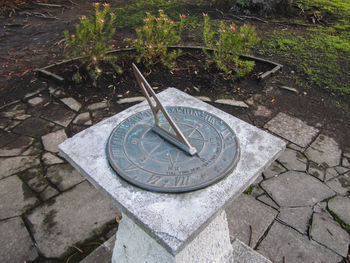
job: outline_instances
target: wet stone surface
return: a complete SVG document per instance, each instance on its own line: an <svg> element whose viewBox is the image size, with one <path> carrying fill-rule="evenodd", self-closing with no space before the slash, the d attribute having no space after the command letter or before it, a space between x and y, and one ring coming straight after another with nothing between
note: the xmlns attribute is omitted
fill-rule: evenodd
<svg viewBox="0 0 350 263"><path fill-rule="evenodd" d="M81 244L87 239L106 236L102 230L116 229L116 223L111 227L105 223L114 221L119 212L69 165L57 155L57 144L66 138L107 117L115 114L107 101L90 104L82 103L78 98L68 97L60 88L50 88L29 94L22 101L0 108L0 262L20 262L43 259L42 255L66 262L67 256L75 252L68 246ZM246 102L255 109L254 113L262 119L268 130L291 142L285 152L277 161L272 163L254 183L255 187L228 205L227 212L231 234L252 247L274 262L332 262L336 263L345 262L348 254L349 236L343 227L350 224L350 200L348 196L350 188L349 172L350 150L341 148L333 139L318 133L319 128L315 128L294 117L281 113L274 117L270 115L269 109L259 105L255 108L256 97ZM39 247L33 246L35 241Z"/></svg>
<svg viewBox="0 0 350 263"><path fill-rule="evenodd" d="M95 232L97 232L107 223L114 219L118 212L100 193L86 182L84 182L55 198L53 202L45 204L34 209L27 217L30 223L30 228L41 252L45 257L56 258L63 256L68 250L70 245L75 244L93 236Z"/></svg>

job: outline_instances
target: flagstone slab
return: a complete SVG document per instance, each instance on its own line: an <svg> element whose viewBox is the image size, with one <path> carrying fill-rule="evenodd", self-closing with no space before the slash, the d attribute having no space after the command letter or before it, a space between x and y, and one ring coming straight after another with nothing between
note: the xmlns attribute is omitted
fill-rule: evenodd
<svg viewBox="0 0 350 263"><path fill-rule="evenodd" d="M73 98L71 97L67 97L69 98L62 98L61 101L71 109L75 111L79 111L82 106L80 103Z"/></svg>
<svg viewBox="0 0 350 263"><path fill-rule="evenodd" d="M41 137L42 141L43 144L46 151L55 152L55 153L58 152L58 145L64 141L68 138L64 130L65 129L62 129L45 135Z"/></svg>
<svg viewBox="0 0 350 263"><path fill-rule="evenodd" d="M100 109L103 109L108 107L108 102L106 101L103 101L95 103L89 105L88 107L87 105L87 109L92 111Z"/></svg>
<svg viewBox="0 0 350 263"><path fill-rule="evenodd" d="M45 119L66 127L68 126L75 116L75 114L72 110L68 110L64 105L53 103L51 103L43 109L41 116L41 117Z"/></svg>
<svg viewBox="0 0 350 263"><path fill-rule="evenodd" d="M253 113L255 116L266 117L266 118L271 116L272 112L271 110L266 107L262 105L258 105L256 110Z"/></svg>
<svg viewBox="0 0 350 263"><path fill-rule="evenodd" d="M46 100L42 97L35 97L33 98L32 98L27 101L30 106L34 107L44 103L45 101Z"/></svg>
<svg viewBox="0 0 350 263"><path fill-rule="evenodd" d="M279 213L278 218L290 226L294 228L304 234L307 234L308 226L308 224L311 218L313 212L312 207L293 207L291 208L281 208Z"/></svg>
<svg viewBox="0 0 350 263"><path fill-rule="evenodd" d="M103 228L105 224L114 220L118 212L115 207L108 202L104 197L87 182L83 182L70 190L52 199L52 201L34 209L27 217L30 224L30 228L37 243L39 249L44 256L50 258L56 258L64 256L68 251L70 246L76 244L94 236L99 229Z"/></svg>
<svg viewBox="0 0 350 263"><path fill-rule="evenodd" d="M308 125L304 122L299 119L290 116L284 113L278 113L278 115L268 122L265 126L265 128L287 140L296 144L302 147L308 146L319 131L319 130L313 127Z"/></svg>
<svg viewBox="0 0 350 263"><path fill-rule="evenodd" d="M21 218L17 217L6 220L0 222L0 258L0 262L13 263L32 261L38 257L38 254L27 230Z"/></svg>
<svg viewBox="0 0 350 263"><path fill-rule="evenodd" d="M318 202L335 195L335 192L328 187L317 179L305 173L293 171L289 171L285 173L273 178L266 180L261 183L261 187L266 191L279 206L284 207L312 206Z"/></svg>
<svg viewBox="0 0 350 263"><path fill-rule="evenodd" d="M328 201L328 205L329 209L333 212L344 222L348 225L350 225L350 198L347 197L337 196Z"/></svg>
<svg viewBox="0 0 350 263"><path fill-rule="evenodd" d="M0 136L0 147L3 147L12 142L18 138L18 135L11 133L5 132L4 131L2 136Z"/></svg>
<svg viewBox="0 0 350 263"><path fill-rule="evenodd" d="M325 181L327 181L332 179L338 176L339 175L337 171L334 167L330 167L332 168L327 168L326 170L325 177Z"/></svg>
<svg viewBox="0 0 350 263"><path fill-rule="evenodd" d="M251 233L249 232L253 231L251 244L253 248L254 247L278 214L276 210L254 199L251 195L242 194L227 206L226 211L228 222L230 234L231 235L236 237L240 240L247 245L249 244Z"/></svg>
<svg viewBox="0 0 350 263"><path fill-rule="evenodd" d="M341 256L309 239L305 236L292 229L277 222L275 222L265 238L258 247L258 251L273 262L284 262L303 263L309 262L316 263L338 263L342 260Z"/></svg>
<svg viewBox="0 0 350 263"><path fill-rule="evenodd" d="M336 166L340 164L341 160L341 151L337 142L333 139L327 136L320 134L316 139L310 146L306 149L305 154L309 159L310 160L321 165L328 167Z"/></svg>
<svg viewBox="0 0 350 263"><path fill-rule="evenodd" d="M289 170L302 171L306 171L307 165L307 160L304 155L297 151L287 148L281 155L278 159L279 162L285 167Z"/></svg>
<svg viewBox="0 0 350 263"><path fill-rule="evenodd" d="M332 189L339 194L344 196L349 194L350 192L350 171L349 173L337 177L326 182L327 185Z"/></svg>
<svg viewBox="0 0 350 263"><path fill-rule="evenodd" d="M48 133L54 125L51 123L45 120L35 117L25 119L22 123L15 127L13 131L16 133L38 138L44 134Z"/></svg>
<svg viewBox="0 0 350 263"><path fill-rule="evenodd" d="M274 177L286 171L287 171L284 167L277 162L273 162L266 170L265 169L263 173L265 177L265 178L269 178Z"/></svg>
<svg viewBox="0 0 350 263"><path fill-rule="evenodd" d="M27 186L16 176L12 176L1 180L0 183L0 219L3 219L21 215L29 209L32 208L38 204L38 200Z"/></svg>
<svg viewBox="0 0 350 263"><path fill-rule="evenodd" d="M25 170L31 167L32 167L36 166L40 164L40 159L36 156L17 156L19 157L0 158L1 165L0 168L0 179L4 178L8 176Z"/></svg>
<svg viewBox="0 0 350 263"><path fill-rule="evenodd" d="M67 164L60 164L58 165L54 165L48 168L47 171L46 176L53 184L57 186L60 191L64 191L83 181L84 179L71 165Z"/></svg>
<svg viewBox="0 0 350 263"><path fill-rule="evenodd" d="M42 156L42 160L46 165L50 165L57 164L65 162L64 161L55 155L49 152L45 152Z"/></svg>
<svg viewBox="0 0 350 263"><path fill-rule="evenodd" d="M34 141L34 139L29 137L23 136L14 136L15 139L11 141L11 142L0 148L0 156L4 157L5 156L15 156L19 155L29 147Z"/></svg>
<svg viewBox="0 0 350 263"><path fill-rule="evenodd" d="M277 209L275 210L279 210L279 206L266 194L264 194L262 195L257 197L257 201L258 200L267 205L271 207Z"/></svg>
<svg viewBox="0 0 350 263"><path fill-rule="evenodd" d="M345 230L341 228L339 224L332 220L319 214L315 213L313 217L311 229L310 234L311 238L321 244L334 251L340 255L346 258L348 254L348 249L350 241L349 235Z"/></svg>
<svg viewBox="0 0 350 263"><path fill-rule="evenodd" d="M310 162L309 165L308 169L308 173L314 176L323 181L325 180L326 169L322 166L312 162Z"/></svg>
<svg viewBox="0 0 350 263"><path fill-rule="evenodd" d="M26 108L24 104L19 103L14 106L7 108L4 112L3 110L0 114L1 117L11 118L15 118L15 117L20 115L25 114Z"/></svg>
<svg viewBox="0 0 350 263"><path fill-rule="evenodd" d="M92 122L90 117L90 113L89 112L85 112L80 114L74 119L73 123L75 124L82 125L92 125Z"/></svg>

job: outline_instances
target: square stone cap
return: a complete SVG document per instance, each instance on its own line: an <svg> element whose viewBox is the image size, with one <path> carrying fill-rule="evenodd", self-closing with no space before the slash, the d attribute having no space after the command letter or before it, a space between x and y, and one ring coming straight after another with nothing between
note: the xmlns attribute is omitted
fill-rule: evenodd
<svg viewBox="0 0 350 263"><path fill-rule="evenodd" d="M124 119L138 112L149 108L147 101L133 106L83 131L68 139L59 145L60 154L65 158L99 190L112 200L115 205L153 238L174 255L178 253L189 242L194 239L197 235L225 206L231 199L237 196L257 178L278 156L285 149L286 143L280 139L193 97L174 88L169 88L157 95L164 106L186 106L204 110L216 115L223 120L230 126L237 136L240 149L240 158L235 169L224 179L209 187L188 193L170 194L151 192L131 185L119 177L109 165L106 154L107 141L112 130Z"/></svg>

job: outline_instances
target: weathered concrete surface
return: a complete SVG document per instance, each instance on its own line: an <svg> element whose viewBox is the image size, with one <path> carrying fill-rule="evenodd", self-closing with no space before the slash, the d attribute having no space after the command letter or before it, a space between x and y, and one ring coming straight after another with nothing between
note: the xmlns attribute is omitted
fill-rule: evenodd
<svg viewBox="0 0 350 263"><path fill-rule="evenodd" d="M31 167L32 167L36 166L40 164L40 159L39 161L38 156L18 156L20 157L0 158L1 163L0 170L0 179L4 178L8 176L25 170Z"/></svg>
<svg viewBox="0 0 350 263"><path fill-rule="evenodd" d="M112 263L127 263L131 262L156 263L183 263L194 262L209 263L213 262L232 263L232 247L229 236L226 215L222 210L206 227L201 229L199 233L195 236L193 240L178 253L172 254L154 239L149 236L146 232L131 219L124 214L119 226L112 258Z"/></svg>
<svg viewBox="0 0 350 263"><path fill-rule="evenodd" d="M316 213L313 217L312 225L310 235L312 239L325 246L331 249L340 255L346 258L348 254L348 250L350 239L348 233L343 229L336 223L328 218Z"/></svg>
<svg viewBox="0 0 350 263"><path fill-rule="evenodd" d="M16 263L30 261L35 260L38 256L38 254L27 230L21 218L17 217L6 220L0 222L0 258L0 262L7 263Z"/></svg>
<svg viewBox="0 0 350 263"><path fill-rule="evenodd" d="M307 160L301 153L291 149L287 148L281 155L278 159L279 162L289 170L304 171L306 170L307 164Z"/></svg>
<svg viewBox="0 0 350 263"><path fill-rule="evenodd" d="M46 175L46 176L53 184L57 186L60 191L64 191L83 181L84 179L71 165L67 164L60 164L58 165L54 165L48 168Z"/></svg>
<svg viewBox="0 0 350 263"><path fill-rule="evenodd" d="M264 127L274 133L302 147L306 147L318 133L317 129L296 118L291 117L284 113L279 113L278 115L268 122Z"/></svg>
<svg viewBox="0 0 350 263"><path fill-rule="evenodd" d="M228 124L237 135L241 150L240 159L232 173L222 180L208 188L184 194L169 195L146 191L132 186L116 176L106 161L105 143L110 133L119 122L135 113L149 108L147 103L143 102L124 111L89 128L69 139L59 146L61 153L85 176L112 198L118 207L125 209L136 222L143 222L146 231L173 253L177 253L190 241L190 237L196 234L198 227L209 223L211 218L233 197L237 195L260 175L263 169L269 165L285 147L285 142L211 106L175 89L171 88L157 95L162 100L165 106L175 105L180 106L190 106L216 114Z"/></svg>
<svg viewBox="0 0 350 263"><path fill-rule="evenodd" d="M25 184L16 176L12 176L1 180L0 187L0 219L3 219L12 217L17 216L22 214L29 209L38 204L38 200L35 196Z"/></svg>
<svg viewBox="0 0 350 263"><path fill-rule="evenodd" d="M45 135L41 137L42 141L43 144L46 151L54 152L58 152L58 145L68 138L67 137L67 136L64 130L65 129L62 129Z"/></svg>
<svg viewBox="0 0 350 263"><path fill-rule="evenodd" d="M232 201L227 207L226 211L228 218L229 225L230 235L236 237L247 245L251 242L252 247L255 247L257 243L274 220L278 213L276 210L269 207L256 200L252 197L248 195L244 194ZM252 234L252 240L249 239Z"/></svg>
<svg viewBox="0 0 350 263"><path fill-rule="evenodd" d="M69 246L85 240L94 236L96 231L102 227L108 222L114 219L118 212L110 203L106 202L105 198L102 196L92 187L87 182L83 182L74 188L54 198L52 202L43 205L33 210L27 217L30 224L30 228L41 252L46 257L62 257L69 247Z"/></svg>
<svg viewBox="0 0 350 263"><path fill-rule="evenodd" d="M308 226L313 211L311 207L293 207L291 208L281 208L279 213L278 218L290 226L299 231L303 234L307 234Z"/></svg>
<svg viewBox="0 0 350 263"><path fill-rule="evenodd" d="M348 197L336 196L328 201L328 208L332 211L344 222L349 225L350 225L350 200Z"/></svg>
<svg viewBox="0 0 350 263"><path fill-rule="evenodd" d="M321 134L317 138L307 149L304 154L312 161L321 165L328 167L339 165L341 161L341 151L336 141L333 139L327 136Z"/></svg>
<svg viewBox="0 0 350 263"><path fill-rule="evenodd" d="M278 176L279 177L272 178L261 183L262 188L267 191L270 196L282 207L310 206L315 204L320 201L330 197L336 194L330 189L318 180L313 177L301 172L289 171L285 173Z"/></svg>
<svg viewBox="0 0 350 263"><path fill-rule="evenodd" d="M262 253L266 257L274 262L283 262L283 258L285 258L285 262L302 263L310 262L317 263L339 263L342 258L332 251L310 240L305 236L292 229L277 222L275 222L272 226L266 237L258 248L258 252Z"/></svg>

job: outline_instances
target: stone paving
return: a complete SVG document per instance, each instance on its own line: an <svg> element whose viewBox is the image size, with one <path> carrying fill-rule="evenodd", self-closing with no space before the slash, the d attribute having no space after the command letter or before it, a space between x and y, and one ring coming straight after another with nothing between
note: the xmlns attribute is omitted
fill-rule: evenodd
<svg viewBox="0 0 350 263"><path fill-rule="evenodd" d="M74 253L82 253L78 247L98 239L100 243L110 238L116 230L121 215L110 203L68 164L58 156L57 145L67 138L84 129L115 113L107 101L86 105L75 98L66 96L61 89L49 87L27 95L21 100L0 108L0 262L18 262L51 259L58 259L63 262ZM273 117L271 113L265 106L257 105L256 115L265 116L268 120L263 128L289 142L287 149L258 179L247 191L231 203L227 209L230 234L274 262L348 262L349 235L350 227L350 151L343 151L333 138L326 137L319 128L311 127L302 121L282 112ZM220 102L236 107L244 103L244 107L251 105L250 100L242 103ZM143 98L132 98L130 100L122 99L117 103L136 103ZM114 241L109 241L109 248ZM207 102L209 98L201 98Z"/></svg>

